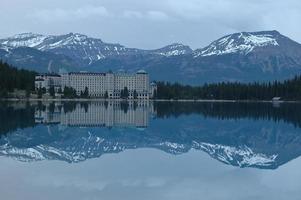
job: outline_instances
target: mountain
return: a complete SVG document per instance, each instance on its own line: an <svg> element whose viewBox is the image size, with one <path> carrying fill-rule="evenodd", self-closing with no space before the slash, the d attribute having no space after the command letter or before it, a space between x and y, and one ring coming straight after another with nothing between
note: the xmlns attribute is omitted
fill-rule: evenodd
<svg viewBox="0 0 301 200"><path fill-rule="evenodd" d="M263 32L247 33L245 32L232 34L215 41L208 46L202 49L199 49L194 52L194 57L203 56L225 55L226 54L238 53L244 55L246 55L262 47L275 47L279 46L278 40L280 40L281 35L275 31L270 32Z"/></svg>
<svg viewBox="0 0 301 200"><path fill-rule="evenodd" d="M265 31L261 32L245 32L232 34L221 38L213 42L205 48L198 49L193 52L193 58L187 67L192 69L192 72L184 72L186 76L192 76L209 82L228 81L235 81L246 82L261 81L282 80L290 78L301 73L301 45L298 43L282 35L276 31Z"/></svg>
<svg viewBox="0 0 301 200"><path fill-rule="evenodd" d="M133 48L129 48L119 44L104 43L101 39L97 39L76 33L70 33L65 35L51 36L30 33L26 33L3 39L0 39L0 58L8 62L24 68L32 69L43 72L49 71L49 65L53 65L52 71L64 70L71 71L77 71L81 70L90 71L104 71L111 70L115 71L121 69L132 72L142 68L148 71L152 79L156 80L175 81L191 84L201 84L207 82L236 81L245 82L261 81L282 80L290 78L301 73L301 45L276 31L263 31L259 32L244 32L231 34L223 37L213 42L206 47L193 50L188 46L176 43L154 50L145 50Z"/></svg>
<svg viewBox="0 0 301 200"><path fill-rule="evenodd" d="M0 43L3 47L3 49L10 50L17 48L24 47L29 47L43 52L52 53L58 55L63 55L73 59L79 66L85 67L99 60L103 60L103 59L121 56L138 55L146 55L144 54L167 56L179 55L189 53L193 51L187 46L179 44L174 44L155 50L143 50L132 48L127 48L119 44L114 44L106 43L99 39L92 38L82 34L74 33L70 33L65 35L53 36L47 36L38 34L28 33L23 33L15 36L0 40Z"/></svg>
<svg viewBox="0 0 301 200"><path fill-rule="evenodd" d="M110 56L114 56L122 54L126 54L137 53L138 50L126 48L118 44L110 44L102 42L100 39L93 39L81 34L74 34L72 33L64 35L56 36L46 36L38 34L28 33L16 35L15 36L0 40L1 46L5 46L7 50L11 50L16 48L25 47L29 47L46 53L50 53L58 55L67 57L77 64L74 66L85 66L90 64L100 59L103 59Z"/></svg>
<svg viewBox="0 0 301 200"><path fill-rule="evenodd" d="M61 54L57 54L49 52L44 52L33 48L27 47L19 47L6 50L0 50L0 56L2 60L7 62L15 66L40 72L57 72L63 69L69 71L77 70L79 67L75 61L69 57Z"/></svg>

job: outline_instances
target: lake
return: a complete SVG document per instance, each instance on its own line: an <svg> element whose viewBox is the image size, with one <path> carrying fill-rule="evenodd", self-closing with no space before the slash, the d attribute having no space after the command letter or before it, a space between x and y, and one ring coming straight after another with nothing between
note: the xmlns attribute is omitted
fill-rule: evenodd
<svg viewBox="0 0 301 200"><path fill-rule="evenodd" d="M164 200L229 199L233 200L266 199L301 199L301 104L293 103L251 103L175 102L157 102L141 101L137 102L99 101L98 102L0 102L0 186L1 199L70 199L74 200L91 199L110 199L149 200L160 199Z"/></svg>

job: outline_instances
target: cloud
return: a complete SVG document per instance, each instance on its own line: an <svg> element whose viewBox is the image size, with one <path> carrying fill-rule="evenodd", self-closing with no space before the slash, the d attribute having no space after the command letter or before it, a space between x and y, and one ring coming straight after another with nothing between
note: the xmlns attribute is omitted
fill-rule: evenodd
<svg viewBox="0 0 301 200"><path fill-rule="evenodd" d="M147 13L147 17L152 20L160 21L164 20L163 21L170 19L170 17L165 13L161 11L148 11Z"/></svg>
<svg viewBox="0 0 301 200"><path fill-rule="evenodd" d="M111 15L110 14L106 8L102 6L93 6L90 5L86 6L74 9L66 9L58 8L50 10L39 10L32 13L34 14L29 14L29 17L32 18L39 20L46 21L72 21L80 19L86 19L92 17L108 17Z"/></svg>
<svg viewBox="0 0 301 200"><path fill-rule="evenodd" d="M123 15L125 18L134 19L139 19L143 18L143 14L141 12L137 11L125 10L127 11L124 11Z"/></svg>
<svg viewBox="0 0 301 200"><path fill-rule="evenodd" d="M112 42L117 42L130 47L145 48L159 48L170 43L177 42L187 44L194 48L204 47L214 40L227 34L243 31L278 30L283 34L299 42L301 41L301 30L298 25L301 18L301 0L295 0L184 0L154 0L150 1L144 0L103 0L99 1L95 0L32 0L19 0L3 1L0 7L0 23L7 25L0 28L0 38L16 34L22 32L35 32L47 34L62 34L70 32L80 32L95 37L101 38L105 41Z"/></svg>
<svg viewBox="0 0 301 200"><path fill-rule="evenodd" d="M161 11L156 10L152 10L144 12L128 10L125 10L123 14L124 17L130 19L137 19L148 20L161 21L165 21L171 19L167 14Z"/></svg>

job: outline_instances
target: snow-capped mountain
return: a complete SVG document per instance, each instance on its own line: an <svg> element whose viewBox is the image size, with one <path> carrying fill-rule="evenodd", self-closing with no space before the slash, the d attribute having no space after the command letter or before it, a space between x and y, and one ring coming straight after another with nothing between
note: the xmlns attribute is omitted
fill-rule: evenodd
<svg viewBox="0 0 301 200"><path fill-rule="evenodd" d="M193 50L188 46L177 43L172 44L165 47L153 50L146 50L133 48L129 48L119 44L113 44L104 42L100 39L93 38L82 34L75 33L71 33L64 35L45 35L29 33L20 34L4 39L0 39L0 59L22 68L34 70L41 72L65 70L70 71L80 71L80 70L101 72L111 70L116 71L120 69L128 71L135 71L138 69L145 69L150 75L151 79L174 82L181 82L185 84L199 84L224 81L226 82L231 81L248 82L282 80L291 78L297 75L301 74L301 45L276 31L262 31L260 32L244 32L231 34L221 38L213 42L206 47Z"/></svg>
<svg viewBox="0 0 301 200"><path fill-rule="evenodd" d="M83 65L89 65L99 60L111 57L134 55L147 54L155 54L164 56L181 55L191 53L192 51L189 47L181 44L173 44L163 48L155 50L144 50L132 48L128 48L119 44L104 43L101 39L92 38L82 34L76 33L71 33L64 35L52 36L54 35L47 36L39 34L27 33L23 33L15 36L0 40L0 44L8 49L12 49L20 47L29 47L34 48L41 51L64 55L74 59L78 62Z"/></svg>
<svg viewBox="0 0 301 200"><path fill-rule="evenodd" d="M0 41L1 45L5 46L10 49L21 47L35 47L42 43L48 37L39 34L27 33L22 33L5 39L1 39Z"/></svg>
<svg viewBox="0 0 301 200"><path fill-rule="evenodd" d="M42 51L50 52L67 56L74 59L78 62L82 64L90 64L95 61L111 56L123 55L125 54L136 53L140 50L127 48L123 46L118 44L114 44L104 43L101 39L97 39L89 37L85 35L76 33L70 33L65 35L53 36L47 36L38 34L28 33L23 33L9 38L0 40L1 44L11 49L21 47L30 47Z"/></svg>
<svg viewBox="0 0 301 200"><path fill-rule="evenodd" d="M202 56L206 56L221 55L226 54L237 53L246 55L251 52L257 48L261 47L274 46L279 46L278 39L279 33L275 31L270 31L272 32L255 32L251 33L245 32L237 33L223 37L220 39L215 41L208 46L202 49L194 51L194 57Z"/></svg>

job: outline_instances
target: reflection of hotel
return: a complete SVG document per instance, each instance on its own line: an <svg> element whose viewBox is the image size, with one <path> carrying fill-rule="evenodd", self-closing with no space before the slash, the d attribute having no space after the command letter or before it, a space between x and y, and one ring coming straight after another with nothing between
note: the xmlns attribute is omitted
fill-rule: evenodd
<svg viewBox="0 0 301 200"><path fill-rule="evenodd" d="M144 128L148 126L150 109L150 102L146 101L129 102L111 101L106 102L102 101L103 102L79 103L75 104L74 108L70 110L65 110L64 105L60 105L58 104L54 106L48 106L43 110L37 110L35 114L35 118L37 123L47 123L45 124L58 123L67 126L99 127L131 127Z"/></svg>

